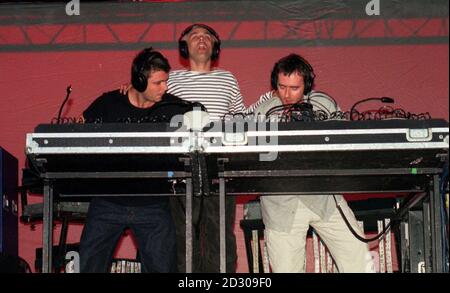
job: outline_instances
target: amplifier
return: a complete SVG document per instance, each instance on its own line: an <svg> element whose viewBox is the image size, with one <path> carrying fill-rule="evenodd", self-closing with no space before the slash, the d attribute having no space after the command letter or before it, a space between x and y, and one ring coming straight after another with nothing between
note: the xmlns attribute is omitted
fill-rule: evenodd
<svg viewBox="0 0 450 293"><path fill-rule="evenodd" d="M0 184L1 196L0 200L1 204L0 215L0 253L17 256L18 254L18 194L17 190L18 182L18 162L16 158L0 147Z"/></svg>

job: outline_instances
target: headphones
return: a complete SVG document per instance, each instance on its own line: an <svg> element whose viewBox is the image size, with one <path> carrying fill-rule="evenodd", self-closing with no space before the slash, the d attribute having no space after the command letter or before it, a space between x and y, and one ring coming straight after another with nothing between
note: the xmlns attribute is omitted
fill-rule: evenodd
<svg viewBox="0 0 450 293"><path fill-rule="evenodd" d="M212 50L211 59L213 61L217 59L219 57L220 49L221 42L219 36L216 32L215 30L208 26L207 25L198 23L199 24L193 24L188 27L182 32L178 41L179 48L179 52L182 58L187 59L189 58L189 54L187 42L183 40L184 36L185 36L194 29L194 28L199 27L206 29L216 40L214 42Z"/></svg>
<svg viewBox="0 0 450 293"><path fill-rule="evenodd" d="M275 64L271 74L271 86L273 90L277 90L278 80L278 74L281 72L292 73L297 71L303 76L304 80L304 96L310 93L312 89L314 83L315 75L312 66L302 57L296 54L291 54L285 57L284 57L277 62Z"/></svg>
<svg viewBox="0 0 450 293"><path fill-rule="evenodd" d="M147 88L148 82L148 73L144 73L150 69L145 67L151 67L151 63L154 59L158 58L160 59L164 59L163 55L159 52L155 51L151 47L145 49L138 54L133 61L132 65L131 76L131 81L132 85L136 90L140 92L144 92Z"/></svg>

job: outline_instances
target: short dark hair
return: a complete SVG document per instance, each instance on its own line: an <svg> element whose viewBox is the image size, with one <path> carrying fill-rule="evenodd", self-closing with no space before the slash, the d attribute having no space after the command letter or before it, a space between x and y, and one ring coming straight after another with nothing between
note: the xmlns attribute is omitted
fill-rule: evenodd
<svg viewBox="0 0 450 293"><path fill-rule="evenodd" d="M151 47L144 49L137 54L133 61L131 68L131 82L134 88L141 92L145 91L147 85L147 81L149 74L153 71L163 71L169 73L171 68L168 61L160 52L156 51Z"/></svg>
<svg viewBox="0 0 450 293"><path fill-rule="evenodd" d="M304 93L305 95L309 93L312 89L314 82L315 75L312 66L304 58L297 54L291 54L284 57L277 61L274 66L271 75L271 85L273 90L277 90L278 80L278 74L283 73L289 75L297 71L304 79L305 86Z"/></svg>
<svg viewBox="0 0 450 293"><path fill-rule="evenodd" d="M132 66L132 70L145 74L148 78L148 73L152 71L159 71L170 72L171 67L168 61L159 51L156 51L151 47L144 49L137 54L133 61Z"/></svg>

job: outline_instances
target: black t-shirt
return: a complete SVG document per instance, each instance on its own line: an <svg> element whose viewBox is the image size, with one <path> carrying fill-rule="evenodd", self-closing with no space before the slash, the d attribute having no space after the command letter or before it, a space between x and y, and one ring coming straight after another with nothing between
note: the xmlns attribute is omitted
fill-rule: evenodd
<svg viewBox="0 0 450 293"><path fill-rule="evenodd" d="M158 122L170 122L170 120L174 115L183 114L191 110L193 105L192 103L181 99L173 95L167 93L163 95L162 100L149 108L138 108L131 104L127 96L120 93L119 90L108 92L99 97L82 113L87 123L135 123Z"/></svg>
<svg viewBox="0 0 450 293"><path fill-rule="evenodd" d="M127 96L120 93L118 89L104 94L96 99L83 113L86 123L140 123L163 122L169 122L173 116L185 113L192 110L193 104L168 93L164 94L161 101L148 108L138 108L131 104ZM135 197L131 196L125 197L103 197L107 200L125 206L135 206L159 204L168 204L168 197L144 196ZM167 193L171 192L171 183L167 181L162 182L154 180L155 188L159 192L163 189ZM140 188L134 185L132 187L133 191Z"/></svg>

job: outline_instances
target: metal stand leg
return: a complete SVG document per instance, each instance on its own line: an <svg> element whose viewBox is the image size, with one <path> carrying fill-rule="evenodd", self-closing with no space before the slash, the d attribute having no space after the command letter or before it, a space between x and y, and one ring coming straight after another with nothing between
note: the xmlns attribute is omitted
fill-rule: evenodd
<svg viewBox="0 0 450 293"><path fill-rule="evenodd" d="M432 265L432 272L437 273L443 272L442 249L442 221L441 217L442 201L440 197L439 184L439 176L434 174L431 184L430 189L430 205L431 235L431 243Z"/></svg>
<svg viewBox="0 0 450 293"><path fill-rule="evenodd" d="M219 173L219 209L220 237L220 272L225 274L226 270L226 236L225 238L226 230L226 223L225 219L226 215L225 200L225 179L223 175L224 169L224 163L228 161L227 159L218 159Z"/></svg>
<svg viewBox="0 0 450 293"><path fill-rule="evenodd" d="M192 234L192 200L193 196L192 189L192 179L190 178L186 178L186 241L185 245L186 253L186 273L192 273L192 258L193 254L192 247L193 242L192 244L193 239Z"/></svg>
<svg viewBox="0 0 450 293"><path fill-rule="evenodd" d="M399 228L399 232L393 235L396 235L397 253L397 257L399 266L401 272L404 273L410 272L410 261L409 244L408 223L405 221L401 221Z"/></svg>
<svg viewBox="0 0 450 293"><path fill-rule="evenodd" d="M423 226L423 245L424 265L424 269L426 273L431 273L432 271L432 246L431 229L430 212L431 214L430 207L431 209L429 201L425 201L422 206L423 206L422 220Z"/></svg>
<svg viewBox="0 0 450 293"><path fill-rule="evenodd" d="M68 231L69 219L69 215L64 215L63 217L63 221L61 227L60 237L59 241L58 248L57 262L55 266L55 273L58 273L62 270L60 269L65 267L65 258L67 247L67 239Z"/></svg>
<svg viewBox="0 0 450 293"><path fill-rule="evenodd" d="M184 163L185 171L186 173L190 174L189 177L186 177L186 193L185 216L185 254L186 252L185 259L185 267L186 273L192 273L193 244L192 223L192 212L193 190L192 179L191 158L180 158L180 161Z"/></svg>
<svg viewBox="0 0 450 293"><path fill-rule="evenodd" d="M226 230L225 223L225 216L226 212L225 207L225 180L222 176L219 180L219 213L220 219L219 217L220 225L220 272L225 274L226 270L226 249L225 228Z"/></svg>
<svg viewBox="0 0 450 293"><path fill-rule="evenodd" d="M412 210L408 212L408 222L406 234L405 241L408 241L408 243L404 243L409 247L408 257L409 263L404 265L408 265L408 272L413 273L426 273L426 253L425 234L426 228L425 230L424 216L426 208L425 206L423 210Z"/></svg>
<svg viewBox="0 0 450 293"><path fill-rule="evenodd" d="M43 220L43 248L42 273L50 273L52 266L52 259L53 237L53 188L49 180L44 180L44 197Z"/></svg>

